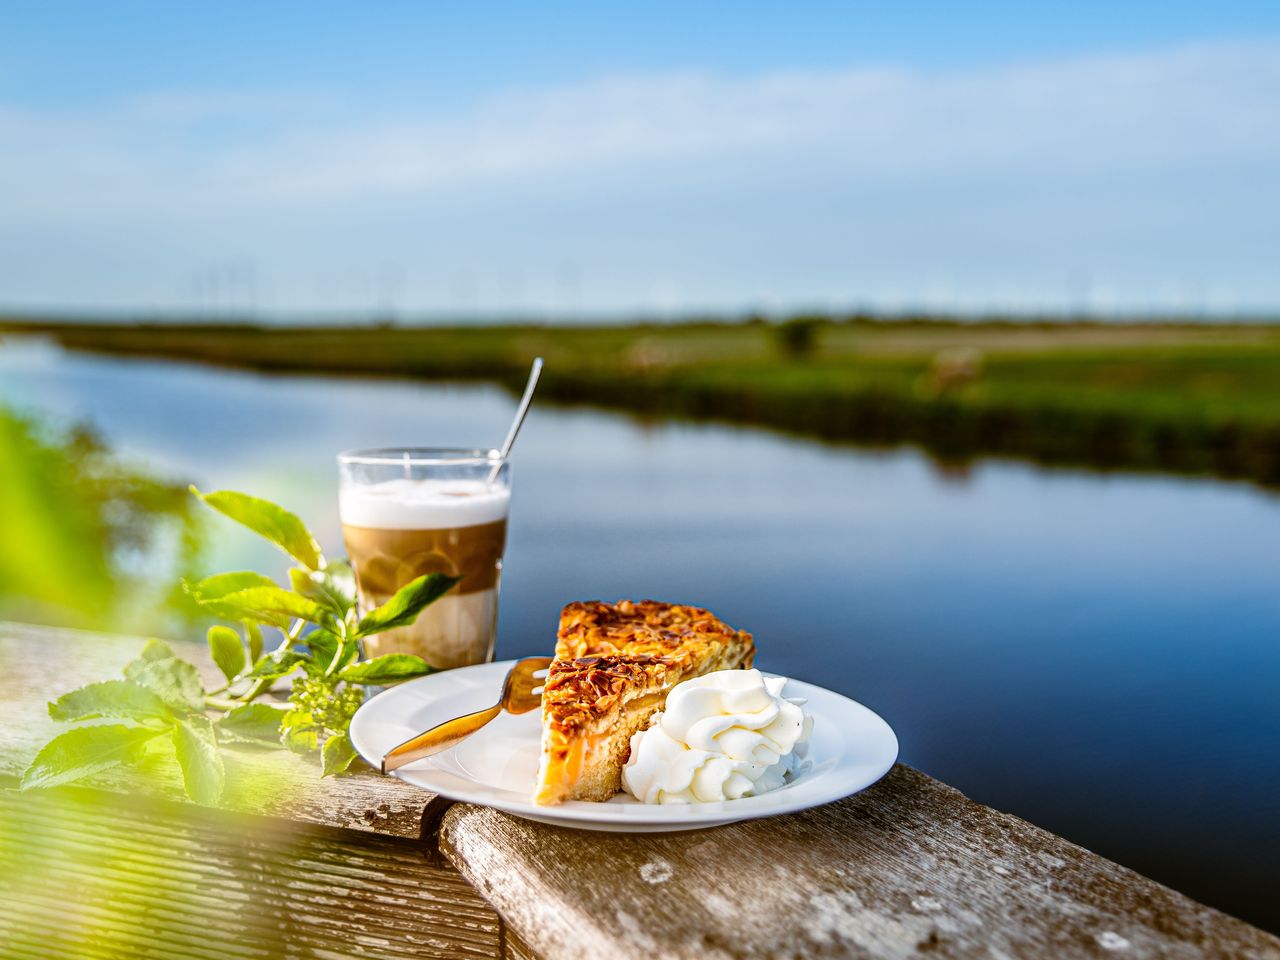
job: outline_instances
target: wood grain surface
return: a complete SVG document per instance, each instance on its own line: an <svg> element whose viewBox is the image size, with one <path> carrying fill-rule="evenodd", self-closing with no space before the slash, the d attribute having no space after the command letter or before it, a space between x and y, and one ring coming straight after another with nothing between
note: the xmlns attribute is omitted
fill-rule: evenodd
<svg viewBox="0 0 1280 960"><path fill-rule="evenodd" d="M0 789L0 954L6 958L168 958L198 960L301 957L428 958L500 957L501 925L498 916L454 870L430 867L410 840L207 810L148 798L123 798L93 790L66 789L22 794Z"/></svg>
<svg viewBox="0 0 1280 960"><path fill-rule="evenodd" d="M455 805L443 818L440 839L445 854L491 903L535 953L549 960L584 957L637 958L984 957L1061 957L1280 958L1279 940L1018 819L972 802L957 791L901 764L876 786L854 797L804 813L697 832L630 836L562 830L468 805Z"/></svg>
<svg viewBox="0 0 1280 960"><path fill-rule="evenodd" d="M1013 817L972 802L953 789L901 764L865 793L800 814L690 833L629 836L552 828L466 804L435 804L424 838L421 813L431 796L374 772L321 780L317 765L282 751L238 752L224 811L198 808L184 801L175 768L144 779L118 774L96 778L89 789L20 794L0 789L0 932L6 957L499 956L551 960L587 958L1062 957L1280 958L1280 940ZM112 676L141 646L138 640L0 623L0 787L9 786L40 744L61 727L47 717L44 701L77 685ZM428 862L436 844L474 891L452 870Z"/></svg>

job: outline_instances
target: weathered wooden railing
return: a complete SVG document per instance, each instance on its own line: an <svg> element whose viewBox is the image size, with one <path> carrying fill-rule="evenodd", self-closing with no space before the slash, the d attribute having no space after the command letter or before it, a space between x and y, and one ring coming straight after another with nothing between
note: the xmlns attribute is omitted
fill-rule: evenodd
<svg viewBox="0 0 1280 960"><path fill-rule="evenodd" d="M1280 940L1015 818L979 805L903 764L865 793L802 814L690 833L632 836L562 830L443 800L373 773L321 780L311 764L278 750L239 759L227 810L208 810L185 802L172 771L159 770L141 795L138 780L106 773L90 787L26 793L0 789L0 939L3 957L375 957L714 958L966 956L999 957L1280 957ZM6 624L0 631L0 775L6 787L55 727L45 711L45 699L76 685L113 675L139 648L136 640Z"/></svg>

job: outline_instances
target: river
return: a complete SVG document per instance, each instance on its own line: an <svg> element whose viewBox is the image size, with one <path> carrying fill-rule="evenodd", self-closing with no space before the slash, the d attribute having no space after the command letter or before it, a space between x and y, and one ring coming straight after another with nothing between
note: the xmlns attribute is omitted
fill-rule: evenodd
<svg viewBox="0 0 1280 960"><path fill-rule="evenodd" d="M1280 563L1280 497L1246 485L1148 475L1107 475L998 461L945 470L915 450L875 451L796 440L754 429L642 421L612 413L536 405L517 448L510 538L503 582L499 658L544 652L552 645L558 607L574 598L654 597L698 603L757 635L761 667L834 688L871 706L896 727L905 761L1000 809L1008 810L1214 905L1275 929L1274 864L1280 860ZM0 343L0 401L65 422L86 421L125 458L209 489L232 487L278 500L308 518L327 548L339 552L333 455L341 449L396 444L491 446L501 441L514 400L497 388L312 377L278 377L170 363L74 356L44 342ZM210 572L254 563L283 568L274 555L227 525L217 524Z"/></svg>

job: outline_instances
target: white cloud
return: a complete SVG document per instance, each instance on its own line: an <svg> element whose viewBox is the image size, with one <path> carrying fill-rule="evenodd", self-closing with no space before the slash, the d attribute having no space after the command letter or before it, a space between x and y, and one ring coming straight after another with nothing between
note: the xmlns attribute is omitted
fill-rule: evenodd
<svg viewBox="0 0 1280 960"><path fill-rule="evenodd" d="M829 162L847 165L850 176L921 176L977 169L997 172L1105 169L1274 158L1280 153L1280 42L1190 47L1142 54L990 68L924 72L887 68L781 72L741 78L695 73L606 78L570 87L505 93L452 115L442 102L425 102L421 111L384 111L332 97L273 93L159 93L85 115L36 114L11 107L0 113L1 189L8 209L133 208L161 205L320 201L369 195L410 195L669 162L750 164L755 151L774 158L822 151Z"/></svg>
<svg viewBox="0 0 1280 960"><path fill-rule="evenodd" d="M925 71L879 66L735 76L702 72L605 77L562 88L510 90L464 106L427 91L411 106L361 103L338 91L166 91L74 113L0 105L0 297L127 299L130 282L157 299L155 273L164 270L168 289L218 257L249 255L290 304L308 299L295 291L335 263L374 265L417 249L442 271L468 272L482 250L496 276L581 264L603 289L583 293L582 305L644 306L646 289L680 289L686 302L703 304L859 296L864 291L940 289L957 301L981 299L974 289L1026 290L1031 301L1062 290L1066 271L1090 273L1096 286L1132 291L1117 299L1141 300L1153 291L1207 286L1248 302L1280 302L1280 287L1254 243L1280 192L1280 45L1280 40L1197 46L1049 62ZM448 309L442 281L422 302ZM69 236L87 247L57 263ZM281 231L292 222L308 225L309 236Z"/></svg>

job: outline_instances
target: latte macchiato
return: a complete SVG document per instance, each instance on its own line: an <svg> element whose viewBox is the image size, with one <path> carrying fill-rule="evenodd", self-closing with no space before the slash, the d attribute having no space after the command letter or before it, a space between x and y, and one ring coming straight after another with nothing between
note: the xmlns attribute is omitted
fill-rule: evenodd
<svg viewBox="0 0 1280 960"><path fill-rule="evenodd" d="M345 544L356 576L361 616L389 599L397 590L421 575L440 572L463 578L450 591L426 608L412 625L368 637L365 641L367 657L394 652L415 653L440 670L492 660L496 633L498 595L510 495L506 481L490 485L480 478L399 477L370 483L344 483L340 491L340 511Z"/></svg>

